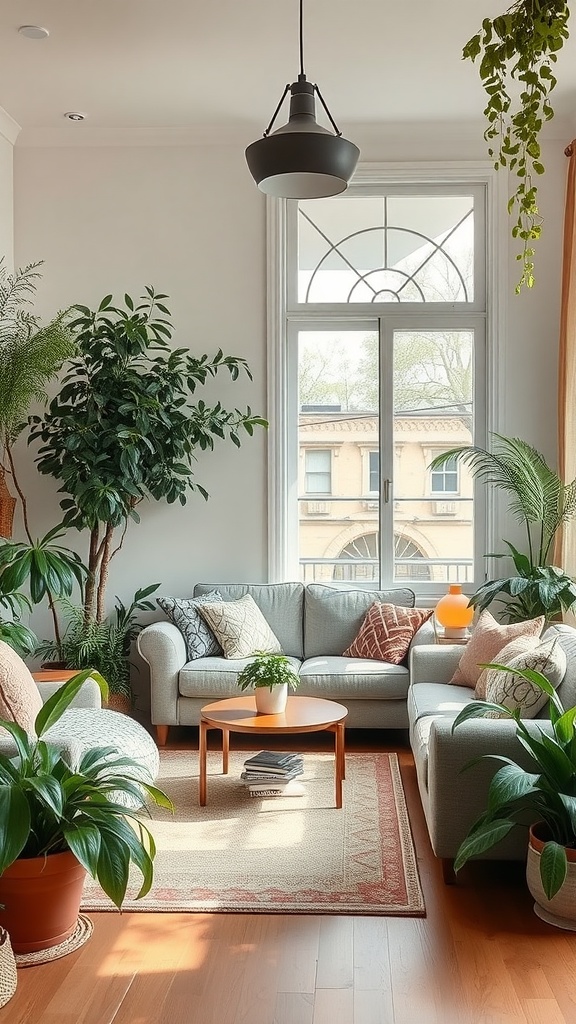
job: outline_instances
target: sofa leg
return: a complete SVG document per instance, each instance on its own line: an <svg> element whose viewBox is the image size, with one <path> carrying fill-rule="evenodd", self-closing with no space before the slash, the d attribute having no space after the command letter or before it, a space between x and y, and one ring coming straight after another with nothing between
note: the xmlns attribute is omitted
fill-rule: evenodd
<svg viewBox="0 0 576 1024"><path fill-rule="evenodd" d="M167 744L169 726L167 725L156 725L157 745L163 747Z"/></svg>
<svg viewBox="0 0 576 1024"><path fill-rule="evenodd" d="M449 885L454 885L456 882L456 875L454 869L454 859L446 858L441 858L442 872L444 884Z"/></svg>

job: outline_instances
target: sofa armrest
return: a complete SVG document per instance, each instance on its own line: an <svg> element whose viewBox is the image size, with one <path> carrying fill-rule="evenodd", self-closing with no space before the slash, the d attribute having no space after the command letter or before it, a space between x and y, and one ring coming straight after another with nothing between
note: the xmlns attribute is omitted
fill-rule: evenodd
<svg viewBox="0 0 576 1024"><path fill-rule="evenodd" d="M101 708L101 691L94 679L88 678L74 698L69 706L73 708L83 708L96 709ZM37 684L43 703L44 703L65 684L62 682L38 682Z"/></svg>
<svg viewBox="0 0 576 1024"><path fill-rule="evenodd" d="M421 683L448 683L455 671L462 655L462 645L444 645L430 644L428 645L418 645L411 648L409 661L410 667L410 684Z"/></svg>
<svg viewBox="0 0 576 1024"><path fill-rule="evenodd" d="M427 823L434 852L441 858L453 858L471 826L486 809L488 788L492 778L503 763L495 757L488 757L471 766L470 762L487 755L497 755L510 758L528 770L534 770L534 762L516 738L516 724L508 719L474 719L463 723L452 733L453 718L438 718L431 724L428 751L428 796ZM505 841L494 848L494 857L512 859L525 855L526 841L524 830L516 828ZM537 734L539 729L551 736L552 732L551 722L544 720L524 722L530 732Z"/></svg>
<svg viewBox="0 0 576 1024"><path fill-rule="evenodd" d="M150 624L139 633L137 640L137 649L150 668L151 704L151 722L156 725L177 725L178 719L179 672L188 660L184 636L174 624L162 621Z"/></svg>

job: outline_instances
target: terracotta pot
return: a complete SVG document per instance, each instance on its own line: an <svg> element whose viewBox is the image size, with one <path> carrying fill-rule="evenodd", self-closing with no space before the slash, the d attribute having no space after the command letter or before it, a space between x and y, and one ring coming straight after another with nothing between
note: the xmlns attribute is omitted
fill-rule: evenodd
<svg viewBox="0 0 576 1024"><path fill-rule="evenodd" d="M255 694L256 706L258 713L270 715L281 714L285 711L286 707L288 691L288 683L283 683L267 687L256 687Z"/></svg>
<svg viewBox="0 0 576 1024"><path fill-rule="evenodd" d="M132 703L130 697L120 693L110 693L108 699L102 704L106 709L120 712L126 715L131 715L132 709Z"/></svg>
<svg viewBox="0 0 576 1024"><path fill-rule="evenodd" d="M540 874L540 858L543 847L549 837L547 827L544 822L538 822L530 828L528 853L526 873L528 888L535 901L534 908L536 915L546 922L566 930L576 931L576 849L566 848L568 866L566 878L558 893L549 901L543 890Z"/></svg>
<svg viewBox="0 0 576 1024"><path fill-rule="evenodd" d="M0 910L0 924L9 932L14 953L26 953L48 948L64 941L73 932L77 922L86 872L75 856L68 851L43 857L16 860L0 877L0 903L5 908Z"/></svg>

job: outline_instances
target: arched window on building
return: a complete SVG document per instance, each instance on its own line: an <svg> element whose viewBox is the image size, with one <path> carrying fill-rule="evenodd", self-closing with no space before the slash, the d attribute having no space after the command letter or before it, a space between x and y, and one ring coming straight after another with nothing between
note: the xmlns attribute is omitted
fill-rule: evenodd
<svg viewBox="0 0 576 1024"><path fill-rule="evenodd" d="M378 579L379 569L379 536L376 532L361 535L345 546L338 556L339 560L347 560L334 566L333 579L339 581L371 582ZM426 563L424 553L415 543L403 534L394 534L395 568L395 578L405 580L431 580L430 566Z"/></svg>

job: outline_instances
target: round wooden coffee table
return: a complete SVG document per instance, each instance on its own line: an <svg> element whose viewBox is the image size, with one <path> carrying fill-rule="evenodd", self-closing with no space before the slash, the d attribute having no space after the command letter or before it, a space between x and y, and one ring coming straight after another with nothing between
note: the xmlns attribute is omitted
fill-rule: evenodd
<svg viewBox="0 0 576 1024"><path fill-rule="evenodd" d="M255 697L240 697L217 701L202 708L199 727L199 747L200 763L199 802L202 807L206 805L206 738L208 729L215 728L222 731L222 759L223 773L228 775L229 749L229 732L252 734L294 734L328 730L335 734L335 782L336 808L342 808L342 782L345 777L344 721L349 710L341 704L321 698L289 696L284 714L264 715L256 712Z"/></svg>

